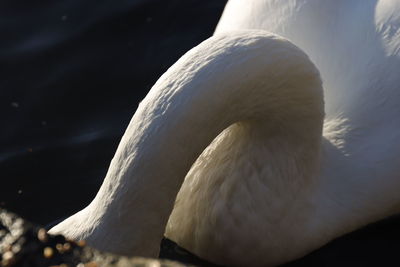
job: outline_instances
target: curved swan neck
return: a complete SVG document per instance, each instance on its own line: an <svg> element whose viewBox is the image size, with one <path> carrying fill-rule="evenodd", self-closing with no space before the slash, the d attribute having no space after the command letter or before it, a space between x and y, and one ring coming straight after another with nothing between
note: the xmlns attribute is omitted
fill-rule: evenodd
<svg viewBox="0 0 400 267"><path fill-rule="evenodd" d="M77 224L86 229L84 234L77 233L97 247L119 253L152 256L156 254L177 194L186 175L197 158L218 134L233 123L242 122L260 126L267 136L276 132L285 133L289 142L319 149L323 116L323 107L321 83L317 70L303 52L286 40L262 31L248 31L214 36L187 53L160 78L140 105L122 139L100 191L92 203L79 215L82 221ZM298 153L309 153L297 145Z"/></svg>

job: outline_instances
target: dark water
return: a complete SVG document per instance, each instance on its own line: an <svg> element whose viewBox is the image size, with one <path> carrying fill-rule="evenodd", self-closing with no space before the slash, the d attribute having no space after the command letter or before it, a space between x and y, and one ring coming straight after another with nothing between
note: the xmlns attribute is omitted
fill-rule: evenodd
<svg viewBox="0 0 400 267"><path fill-rule="evenodd" d="M176 0L70 1L0 1L0 117L1 124L0 139L0 171L2 182L0 193L1 204L31 220L43 224L78 210L87 204L97 191L121 136L138 104L160 75L185 52L212 34L226 1Z"/></svg>
<svg viewBox="0 0 400 267"><path fill-rule="evenodd" d="M212 34L226 0L130 0L108 1L91 0L27 1L0 1L0 197L0 206L11 210L34 222L45 224L71 214L87 205L98 190L122 134L138 104L160 75L186 51ZM400 219L396 217L339 239L294 265L301 266L377 266L396 260L399 264L397 257L400 237Z"/></svg>

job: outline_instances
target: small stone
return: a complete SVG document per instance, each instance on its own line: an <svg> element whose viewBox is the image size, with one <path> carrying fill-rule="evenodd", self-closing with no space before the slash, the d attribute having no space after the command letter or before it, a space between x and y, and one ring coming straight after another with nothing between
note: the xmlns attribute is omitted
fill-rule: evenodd
<svg viewBox="0 0 400 267"><path fill-rule="evenodd" d="M156 261L150 261L148 264L149 267L161 267L161 266L160 262Z"/></svg>
<svg viewBox="0 0 400 267"><path fill-rule="evenodd" d="M4 253L3 254L2 256L3 260L9 260L13 258L14 257L14 253L10 252L12 251L8 251Z"/></svg>
<svg viewBox="0 0 400 267"><path fill-rule="evenodd" d="M1 266L8 267L8 266L12 266L14 262L15 258L14 257L14 253L10 252L12 251L8 251L4 253L3 253L2 257Z"/></svg>
<svg viewBox="0 0 400 267"><path fill-rule="evenodd" d="M81 247L85 246L86 245L86 241L82 240L81 240L77 242L77 245Z"/></svg>
<svg viewBox="0 0 400 267"><path fill-rule="evenodd" d="M38 230L37 237L41 242L47 242L48 240L48 236L47 231L43 228L42 228Z"/></svg>
<svg viewBox="0 0 400 267"><path fill-rule="evenodd" d="M43 253L44 257L48 259L53 257L54 253L53 249L50 247L45 247Z"/></svg>
<svg viewBox="0 0 400 267"><path fill-rule="evenodd" d="M56 243L56 248L58 251L58 252L62 254L63 252L64 254L64 246L62 244L58 243L57 245Z"/></svg>
<svg viewBox="0 0 400 267"><path fill-rule="evenodd" d="M71 249L71 244L69 243L65 243L63 246L63 250L66 252L70 251Z"/></svg>
<svg viewBox="0 0 400 267"><path fill-rule="evenodd" d="M12 246L12 252L15 254L19 253L21 250L21 245L17 244L16 244Z"/></svg>

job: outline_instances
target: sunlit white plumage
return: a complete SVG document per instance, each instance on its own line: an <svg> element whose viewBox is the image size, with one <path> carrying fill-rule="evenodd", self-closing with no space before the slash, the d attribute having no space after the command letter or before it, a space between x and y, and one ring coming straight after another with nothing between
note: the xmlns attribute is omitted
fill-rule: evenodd
<svg viewBox="0 0 400 267"><path fill-rule="evenodd" d="M305 0L255 0L251 1L231 0L227 5L215 35L187 53L160 78L140 105L123 137L101 188L91 204L52 229L52 233L60 232L74 239L86 239L94 247L128 255L156 256L166 226L166 236L203 258L219 264L251 266L275 265L297 258L347 232L400 211L399 177L400 147L400 105L400 0L365 1ZM324 105L320 76L324 87L326 117L324 121ZM265 29L275 34L268 33L251 29ZM288 38L290 42L274 34Z"/></svg>

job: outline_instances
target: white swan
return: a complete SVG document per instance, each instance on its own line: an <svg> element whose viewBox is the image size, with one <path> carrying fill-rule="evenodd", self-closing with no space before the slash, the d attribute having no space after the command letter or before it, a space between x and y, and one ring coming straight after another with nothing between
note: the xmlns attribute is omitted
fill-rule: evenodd
<svg viewBox="0 0 400 267"><path fill-rule="evenodd" d="M166 228L165 235L203 258L219 264L254 266L276 265L299 257L335 238L368 223L400 211L399 177L400 149L400 74L400 1L268 0L247 2L232 0L228 4L215 35L187 53L160 78L140 105L122 139L98 194L89 206L51 229L49 233L62 233L73 239L85 239L94 247L126 255L157 256L160 241ZM326 98L326 114L325 123L321 83L318 72L306 55L288 41L275 35L253 30L229 32L241 28L264 28L288 37L308 53L321 72Z"/></svg>

